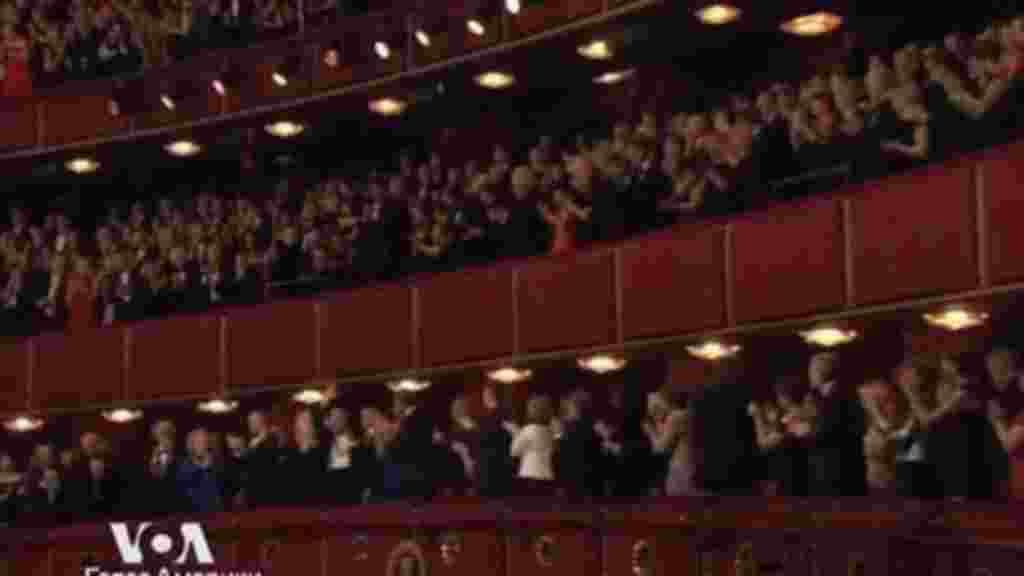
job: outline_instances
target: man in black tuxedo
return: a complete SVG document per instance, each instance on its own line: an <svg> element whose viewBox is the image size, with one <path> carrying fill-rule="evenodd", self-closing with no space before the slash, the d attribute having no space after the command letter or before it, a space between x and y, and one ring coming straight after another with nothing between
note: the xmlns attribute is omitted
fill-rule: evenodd
<svg viewBox="0 0 1024 576"><path fill-rule="evenodd" d="M657 161L657 142L648 137L639 135L630 145L629 158L631 166L623 201L626 214L626 225L628 234L637 234L654 228L657 222L659 201L666 196L672 184L663 173Z"/></svg>
<svg viewBox="0 0 1024 576"><path fill-rule="evenodd" d="M502 411L499 389L489 383L482 391L482 403L486 414L480 421L479 446L476 452L478 459L476 471L476 487L477 495L484 498L500 499L510 495L514 470L514 466L510 456L511 436L504 424L505 415Z"/></svg>
<svg viewBox="0 0 1024 576"><path fill-rule="evenodd" d="M866 419L864 411L855 394L837 385L838 357L832 353L821 353L812 357L809 365L810 397L813 416L812 423L812 438L809 454L809 487L812 497L866 496L866 466L863 447L863 439L866 429Z"/></svg>
<svg viewBox="0 0 1024 576"><path fill-rule="evenodd" d="M283 456L277 438L270 427L265 414L257 409L248 414L248 425L250 433L249 447L244 456L245 478L244 496L249 507L271 506L280 502L282 498L277 492L283 488L276 481L280 463Z"/></svg>
<svg viewBox="0 0 1024 576"><path fill-rule="evenodd" d="M408 499L425 499L432 495L435 477L430 472L433 468L432 456L436 454L433 443L434 426L428 414L419 408L415 392L405 391L397 391L394 398L395 416L398 422L398 430L391 446L392 457L401 469L401 497Z"/></svg>
<svg viewBox="0 0 1024 576"><path fill-rule="evenodd" d="M723 360L717 365L709 382L695 397L691 406L691 423L695 445L702 447L697 459L696 474L697 486L701 491L718 495L747 495L752 489L752 464L755 451L755 439L753 422L747 411L749 400L749 388L739 382L739 368L734 360Z"/></svg>
<svg viewBox="0 0 1024 576"><path fill-rule="evenodd" d="M556 467L556 475L568 498L597 498L603 495L604 481L606 469L601 439L595 431L595 420L592 414L590 394L582 390L575 390L569 395L564 421L564 431L557 448Z"/></svg>

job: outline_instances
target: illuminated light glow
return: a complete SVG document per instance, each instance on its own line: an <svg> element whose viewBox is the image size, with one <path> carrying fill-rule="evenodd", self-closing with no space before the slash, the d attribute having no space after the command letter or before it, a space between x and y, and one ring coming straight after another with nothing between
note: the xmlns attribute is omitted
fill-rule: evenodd
<svg viewBox="0 0 1024 576"><path fill-rule="evenodd" d="M143 414L141 410L136 410L121 408L103 412L103 418L110 422L122 424L123 423L128 423L140 419Z"/></svg>
<svg viewBox="0 0 1024 576"><path fill-rule="evenodd" d="M484 36L486 32L486 28L484 26L479 20L475 19L468 19L466 25L469 32L476 36Z"/></svg>
<svg viewBox="0 0 1024 576"><path fill-rule="evenodd" d="M734 356L742 349L739 345L731 344L726 344L716 340L711 340L699 344L686 347L687 352L698 358L706 360L713 361Z"/></svg>
<svg viewBox="0 0 1024 576"><path fill-rule="evenodd" d="M279 121L266 126L265 129L271 135L282 138L290 138L300 134L306 129L303 125L298 123L286 121Z"/></svg>
<svg viewBox="0 0 1024 576"><path fill-rule="evenodd" d="M218 95L223 96L226 94L226 88L224 84L221 80L217 79L212 81L211 85L213 89Z"/></svg>
<svg viewBox="0 0 1024 576"><path fill-rule="evenodd" d="M79 157L68 161L65 166L71 172L77 174L83 174L95 172L99 167L99 163L91 158Z"/></svg>
<svg viewBox="0 0 1024 576"><path fill-rule="evenodd" d="M800 335L806 343L813 344L822 347L829 348L848 343L856 339L858 335L857 331L847 330L832 326L824 326L801 332Z"/></svg>
<svg viewBox="0 0 1024 576"><path fill-rule="evenodd" d="M381 98L383 99L374 100L369 103L369 109L374 113L385 116L394 116L399 115L405 111L407 104L403 101L391 98Z"/></svg>
<svg viewBox="0 0 1024 576"><path fill-rule="evenodd" d="M238 402L219 398L203 402L200 403L197 408L200 412L211 414L224 414L232 412L238 407Z"/></svg>
<svg viewBox="0 0 1024 576"><path fill-rule="evenodd" d="M630 78L635 74L635 70L631 69L626 70L612 71L600 75L593 79L594 83L605 85L611 85L619 83Z"/></svg>
<svg viewBox="0 0 1024 576"><path fill-rule="evenodd" d="M528 369L520 369L512 367L503 367L489 372L487 375L489 379L502 383L508 384L521 382L527 380L532 377L532 371Z"/></svg>
<svg viewBox="0 0 1024 576"><path fill-rule="evenodd" d="M695 12L697 17L702 23L715 26L727 24L733 22L739 18L742 13L738 8L727 4L711 4Z"/></svg>
<svg viewBox="0 0 1024 576"><path fill-rule="evenodd" d="M382 41L378 41L374 43L374 51L379 58L383 60L389 59L391 55L391 50L388 44Z"/></svg>
<svg viewBox="0 0 1024 576"><path fill-rule="evenodd" d="M431 41L429 34L425 30L421 29L417 29L414 34L417 41L422 47L430 47Z"/></svg>
<svg viewBox="0 0 1024 576"><path fill-rule="evenodd" d="M925 313L923 316L924 320L930 325L943 328L950 331L959 331L983 325L988 318L988 314L980 312L973 311L961 306L953 306L936 313Z"/></svg>
<svg viewBox="0 0 1024 576"><path fill-rule="evenodd" d="M110 99L108 102L108 112L110 116L115 117L120 116L120 105L116 99Z"/></svg>
<svg viewBox="0 0 1024 576"><path fill-rule="evenodd" d="M842 25L843 19L838 15L828 12L818 12L810 14L804 15L792 19L782 24L780 29L792 35L808 37L823 35L833 32Z"/></svg>
<svg viewBox="0 0 1024 576"><path fill-rule="evenodd" d="M170 96L166 94L162 94L160 97L160 101L167 110L171 111L175 110L176 106L174 100Z"/></svg>
<svg viewBox="0 0 1024 576"><path fill-rule="evenodd" d="M482 87L490 89L502 89L512 85L515 81L513 76L506 73L492 71L477 75L474 79L476 83Z"/></svg>
<svg viewBox="0 0 1024 576"><path fill-rule="evenodd" d="M390 390L394 392L419 392L428 389L431 385L430 381L407 378L389 382L387 385Z"/></svg>
<svg viewBox="0 0 1024 576"><path fill-rule="evenodd" d="M189 157L194 156L199 153L202 149L198 144L190 140L180 140L169 143L165 147L165 151L174 156L181 157Z"/></svg>
<svg viewBox="0 0 1024 576"><path fill-rule="evenodd" d="M511 14L516 15L520 13L521 9L521 0L505 0L505 7L507 11Z"/></svg>
<svg viewBox="0 0 1024 576"><path fill-rule="evenodd" d="M280 87L284 87L288 85L288 81L287 77L283 74L275 71L272 75L272 79L274 84Z"/></svg>
<svg viewBox="0 0 1024 576"><path fill-rule="evenodd" d="M43 420L32 416L19 415L5 422L4 426L8 431L16 433L23 433L37 430L43 426Z"/></svg>
<svg viewBox="0 0 1024 576"><path fill-rule="evenodd" d="M307 405L319 405L325 403L327 400L327 396L323 391L314 389L305 389L293 394L292 399L296 402Z"/></svg>
<svg viewBox="0 0 1024 576"><path fill-rule="evenodd" d="M603 40L598 40L578 47L577 52L585 58L593 60L607 60L613 58L613 51L607 42Z"/></svg>
<svg viewBox="0 0 1024 576"><path fill-rule="evenodd" d="M598 374L605 374L618 371L624 368L626 364L626 360L621 357L601 354L579 359L577 362L578 366L584 370Z"/></svg>
<svg viewBox="0 0 1024 576"><path fill-rule="evenodd" d="M340 63L340 52L336 49L330 49L325 51L323 60L326 65L331 68L336 68Z"/></svg>

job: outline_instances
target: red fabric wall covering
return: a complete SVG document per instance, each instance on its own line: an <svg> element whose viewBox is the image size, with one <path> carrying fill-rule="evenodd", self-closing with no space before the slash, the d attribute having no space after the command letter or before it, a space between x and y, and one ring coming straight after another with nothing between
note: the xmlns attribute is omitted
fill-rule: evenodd
<svg viewBox="0 0 1024 576"><path fill-rule="evenodd" d="M519 294L520 341L519 351L536 352L610 344L616 337L616 314L613 290L613 253L609 249L590 252L582 252L524 264L521 268Z"/></svg>
<svg viewBox="0 0 1024 576"><path fill-rule="evenodd" d="M657 235L620 245L620 275L622 286L622 332L626 340L709 329L725 325L724 259L723 231L720 227L708 227Z"/></svg>
<svg viewBox="0 0 1024 576"><path fill-rule="evenodd" d="M129 119L124 116L113 117L109 113L109 94L61 95L49 97L42 101L44 125L41 130L45 138L44 145L58 145L67 144L75 141L125 131L129 126Z"/></svg>
<svg viewBox="0 0 1024 576"><path fill-rule="evenodd" d="M243 389L254 387L285 386L298 386L311 380L318 373L315 365L317 340L318 335L315 329L314 303L306 300L266 304L248 309L231 310L227 315L228 325L228 359L230 387Z"/></svg>
<svg viewBox="0 0 1024 576"><path fill-rule="evenodd" d="M420 334L423 365L429 366L455 363L466 361L507 356L514 353L515 292L515 273L510 266L498 266L493 268L437 276L419 284L420 304Z"/></svg>
<svg viewBox="0 0 1024 576"><path fill-rule="evenodd" d="M1022 223L1024 212L1024 195L1021 190L1024 179L1024 142L1019 142L1010 146L994 150L984 156L982 162L982 189L987 229L982 232L987 234L988 246L988 263L991 281L995 284L1010 282L1024 277L1024 227Z"/></svg>
<svg viewBox="0 0 1024 576"><path fill-rule="evenodd" d="M320 334L322 358L319 375L328 378L344 374L393 371L412 368L412 322L411 289L405 286L391 285L338 294L325 302Z"/></svg>
<svg viewBox="0 0 1024 576"><path fill-rule="evenodd" d="M37 140L37 99L13 99L0 103L0 125L3 129L0 133L0 149L27 148L35 145Z"/></svg>
<svg viewBox="0 0 1024 576"><path fill-rule="evenodd" d="M792 316L806 315L841 308L844 302L844 254L840 200L829 198L774 209L735 220L732 224L733 269L736 323L742 323Z"/></svg>
<svg viewBox="0 0 1024 576"><path fill-rule="evenodd" d="M224 351L220 349L220 331L221 317L213 315L189 316L141 323L127 329L132 331L129 361L127 367L125 386L126 397L131 400L144 400L214 394L222 389L218 367Z"/></svg>
<svg viewBox="0 0 1024 576"><path fill-rule="evenodd" d="M28 378L28 341L8 341L0 343L0 411L9 412L23 411L27 406L28 398L27 394Z"/></svg>
<svg viewBox="0 0 1024 576"><path fill-rule="evenodd" d="M973 164L965 160L929 167L867 185L853 195L853 263L854 303L860 305L914 296L964 290L977 286L979 282L976 260L975 200L972 188Z"/></svg>
<svg viewBox="0 0 1024 576"><path fill-rule="evenodd" d="M57 334L41 336L35 339L36 353L32 385L32 407L44 410L53 409L68 409L86 405L109 404L123 399L124 355L124 332L119 328L105 328L65 335Z"/></svg>

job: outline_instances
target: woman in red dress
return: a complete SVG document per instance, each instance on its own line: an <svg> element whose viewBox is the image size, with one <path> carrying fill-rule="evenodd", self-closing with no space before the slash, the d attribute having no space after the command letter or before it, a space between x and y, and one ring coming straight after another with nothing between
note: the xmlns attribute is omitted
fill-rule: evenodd
<svg viewBox="0 0 1024 576"><path fill-rule="evenodd" d="M67 327L69 331L76 331L95 326L97 318L96 310L97 290L97 282L87 259L79 256L75 261L73 272L68 275L66 284L65 301L68 312Z"/></svg>
<svg viewBox="0 0 1024 576"><path fill-rule="evenodd" d="M5 22L0 30L2 37L2 48L4 55L4 74L2 86L2 97L30 97L32 93L32 84L29 66L30 46L26 37L17 31L14 22Z"/></svg>

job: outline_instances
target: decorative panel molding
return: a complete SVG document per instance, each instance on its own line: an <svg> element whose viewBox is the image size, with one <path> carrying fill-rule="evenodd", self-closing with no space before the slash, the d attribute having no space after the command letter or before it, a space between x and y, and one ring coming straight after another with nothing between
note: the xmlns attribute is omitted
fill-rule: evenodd
<svg viewBox="0 0 1024 576"><path fill-rule="evenodd" d="M68 335L58 334L45 335L35 338L36 355L33 369L32 392L32 403L34 408L47 409L67 409L90 405L110 404L123 400L124 356L124 331L119 328L101 328Z"/></svg>
<svg viewBox="0 0 1024 576"><path fill-rule="evenodd" d="M500 265L492 268L440 275L420 283L420 334L423 365L437 365L489 358L496 358L513 354L515 347L515 274L512 268Z"/></svg>
<svg viewBox="0 0 1024 576"><path fill-rule="evenodd" d="M392 371L412 368L412 315L411 290L406 286L389 285L338 294L326 301L324 316L321 322L322 359L320 376L330 378L345 374Z"/></svg>
<svg viewBox="0 0 1024 576"><path fill-rule="evenodd" d="M221 355L226 352L220 348L220 317L216 315L202 315L151 321L130 326L131 334L130 356L125 383L126 397L131 400L144 400L214 394L221 390L219 367Z"/></svg>
<svg viewBox="0 0 1024 576"><path fill-rule="evenodd" d="M312 301L299 300L267 304L247 309L236 309L228 312L228 344L227 357L229 369L229 384L231 388L259 388L271 386L298 386L310 380L316 375L316 350L318 334L315 328L315 309Z"/></svg>
<svg viewBox="0 0 1024 576"><path fill-rule="evenodd" d="M987 247L988 264L991 281L996 284L1024 278L1024 228L1021 224L1021 216L1024 212L1024 196L1021 192L1021 184L1024 180L1024 141L1009 146L990 151L983 156L981 161L984 220L987 224L987 230L981 230L987 237Z"/></svg>

